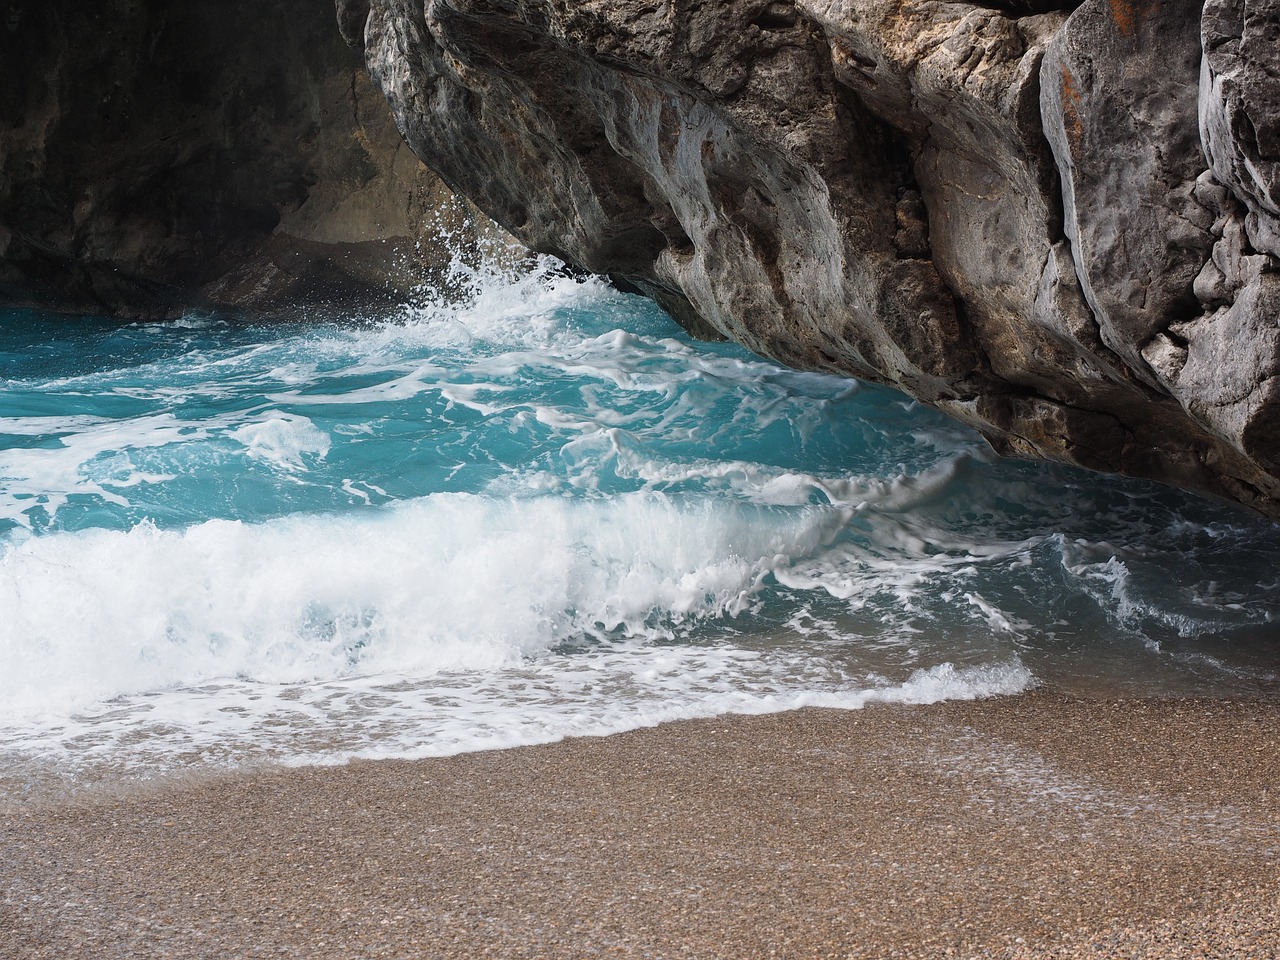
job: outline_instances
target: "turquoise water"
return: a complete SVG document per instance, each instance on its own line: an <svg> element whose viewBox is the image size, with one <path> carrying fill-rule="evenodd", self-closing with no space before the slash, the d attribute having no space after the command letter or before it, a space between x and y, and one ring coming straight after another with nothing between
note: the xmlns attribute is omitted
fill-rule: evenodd
<svg viewBox="0 0 1280 960"><path fill-rule="evenodd" d="M9 771L153 770L180 765L427 755L617 730L690 715L1016 693L1039 684L1080 693L1275 695L1280 537L1277 525L1170 490L1057 467L995 460L975 433L897 394L841 378L782 370L731 345L695 344L648 301L566 277L548 262L517 275L459 269L462 303L424 303L384 317L255 326L207 316L144 326L8 312L0 322L0 746Z"/></svg>

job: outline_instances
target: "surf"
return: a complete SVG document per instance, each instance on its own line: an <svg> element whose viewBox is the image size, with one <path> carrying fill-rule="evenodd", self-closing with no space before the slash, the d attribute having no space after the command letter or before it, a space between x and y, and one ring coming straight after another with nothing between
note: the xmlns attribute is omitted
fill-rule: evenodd
<svg viewBox="0 0 1280 960"><path fill-rule="evenodd" d="M454 299L425 295L390 315L257 326L209 315L140 326L13 313L0 329L0 743L8 768L73 776L92 768L153 771L194 764L332 762L355 756L421 756L614 731L686 716L1005 694L1045 685L1065 690L1200 695L1274 695L1276 525L1154 485L995 458L975 433L901 395L843 378L783 369L730 344L696 344L649 302L573 276L547 258L516 269L455 265Z"/></svg>

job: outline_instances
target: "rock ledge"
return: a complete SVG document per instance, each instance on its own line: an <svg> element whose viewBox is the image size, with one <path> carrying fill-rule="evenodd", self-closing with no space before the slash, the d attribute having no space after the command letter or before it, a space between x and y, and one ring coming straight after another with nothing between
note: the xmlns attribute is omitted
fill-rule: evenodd
<svg viewBox="0 0 1280 960"><path fill-rule="evenodd" d="M363 46L367 64L409 146L443 179L525 243L648 293L691 329L722 334L789 365L849 374L899 387L977 427L999 451L1176 483L1280 515L1280 73L1275 70L1280 0L1135 0L939 2L935 0L571 0L337 0L344 34Z"/></svg>

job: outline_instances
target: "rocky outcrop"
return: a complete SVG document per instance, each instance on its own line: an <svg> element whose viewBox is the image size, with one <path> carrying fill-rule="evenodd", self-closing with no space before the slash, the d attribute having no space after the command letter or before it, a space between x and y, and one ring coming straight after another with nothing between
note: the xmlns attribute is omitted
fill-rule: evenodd
<svg viewBox="0 0 1280 960"><path fill-rule="evenodd" d="M6 82L0 85L0 303L154 318L196 307L263 311L375 305L402 299L406 288L422 280L422 261L441 253L431 248L439 209L461 229L467 211L449 206L451 194L404 146L382 98L369 81L359 57L342 42L326 5L305 0L188 4L157 0L106 0L86 7L15 0L0 6L0 56Z"/></svg>
<svg viewBox="0 0 1280 960"><path fill-rule="evenodd" d="M983 0L723 0L338 0L343 33L364 46L367 63L409 145L433 170L527 244L648 293L691 329L718 332L790 365L836 371L894 385L976 426L1002 451L1167 481L1224 496L1280 516L1280 294L1276 290L1280 232L1280 94L1276 72L1280 0L1065 0Z"/></svg>

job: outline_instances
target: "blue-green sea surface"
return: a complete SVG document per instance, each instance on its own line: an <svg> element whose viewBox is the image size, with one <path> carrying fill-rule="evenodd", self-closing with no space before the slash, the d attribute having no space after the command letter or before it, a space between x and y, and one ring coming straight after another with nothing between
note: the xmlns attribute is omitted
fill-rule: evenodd
<svg viewBox="0 0 1280 960"><path fill-rule="evenodd" d="M1038 684L1072 692L1138 695L1274 696L1278 674L1280 538L1276 524L1168 489L1051 466L995 460L975 433L897 394L836 377L787 371L731 345L695 344L648 301L567 277L549 261L519 273L456 268L469 294L457 303L429 302L386 317L253 326L205 316L145 326L16 312L0 316L0 733L6 788L37 771L71 775L251 761L330 762L353 756L422 756L620 730L680 717L1019 693Z"/></svg>

